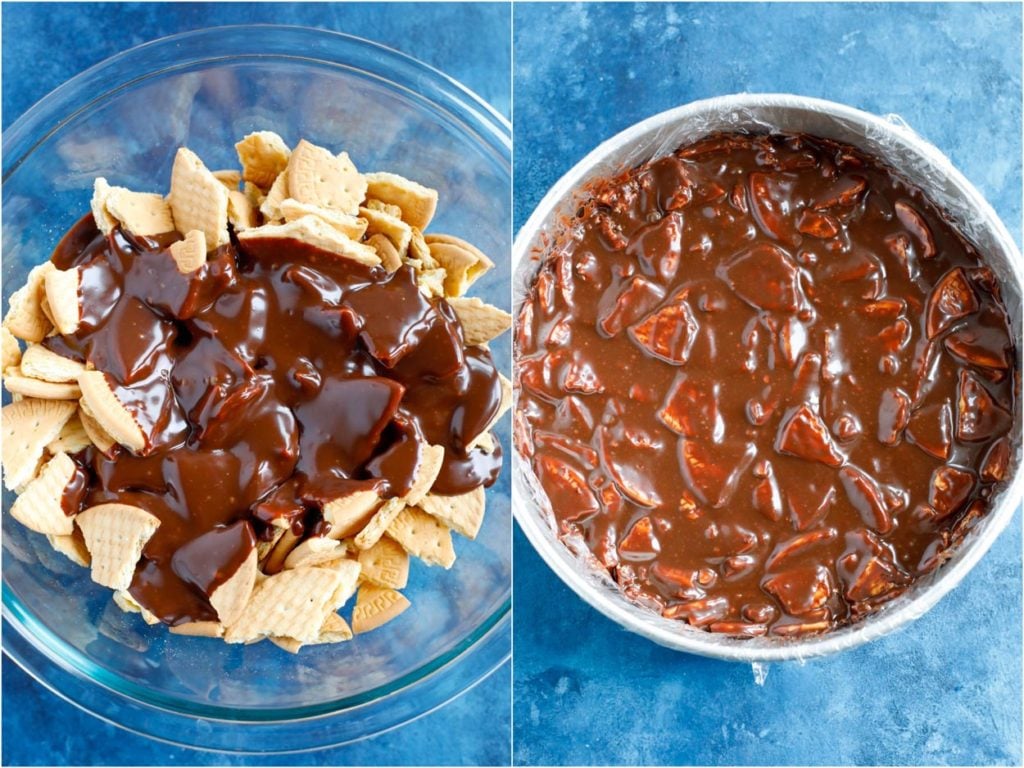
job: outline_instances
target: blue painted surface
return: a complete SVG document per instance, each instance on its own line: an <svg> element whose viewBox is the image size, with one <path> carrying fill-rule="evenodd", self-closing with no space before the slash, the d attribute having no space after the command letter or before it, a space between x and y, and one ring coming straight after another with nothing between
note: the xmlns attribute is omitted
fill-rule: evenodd
<svg viewBox="0 0 1024 768"><path fill-rule="evenodd" d="M447 73L481 95L507 117L510 104L510 13L507 4L462 6L448 3L425 6L358 4L36 4L5 5L3 12L3 124L5 128L38 99L80 71L128 47L172 33L223 24L276 23L311 26L351 33L400 49ZM509 763L510 669L508 664L463 696L435 713L381 737L333 750L274 758L237 757L165 746L102 723L45 691L5 657L3 663L3 765L100 764L104 765L421 764L469 764L500 765ZM75 41L66 46L53 41Z"/></svg>
<svg viewBox="0 0 1024 768"><path fill-rule="evenodd" d="M714 661L668 651L626 632L577 599L538 558L521 532L515 536L514 758L520 764L1021 764L1021 517L1019 512L1009 529L967 580L924 618L895 635L843 655L804 664L771 664L762 685L756 684L751 666ZM520 226L549 187L595 145L644 117L696 99L738 92L791 92L837 100L877 113L895 113L947 153L995 207L1019 242L1021 218L1021 9L1019 5L558 5L520 4L514 14L516 222Z"/></svg>

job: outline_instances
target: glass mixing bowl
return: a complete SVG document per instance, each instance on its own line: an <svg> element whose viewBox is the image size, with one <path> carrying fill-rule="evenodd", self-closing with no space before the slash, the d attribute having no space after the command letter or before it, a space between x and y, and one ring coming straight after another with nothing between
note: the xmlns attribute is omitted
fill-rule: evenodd
<svg viewBox="0 0 1024 768"><path fill-rule="evenodd" d="M212 168L237 167L233 143L251 130L275 130L292 144L303 138L349 153L360 169L394 171L440 190L440 206L431 230L461 235L491 255L498 266L476 284L473 294L507 309L510 274L511 132L508 122L466 88L437 71L389 48L344 35L303 28L255 26L208 29L165 38L118 55L68 81L29 110L3 136L3 299L24 282L29 268L46 260L63 232L87 211L95 176L140 191L166 191L175 150L186 144ZM3 515L3 650L40 683L98 717L148 736L195 747L244 752L284 752L336 745L385 731L434 709L485 677L509 656L511 582L509 472L507 466L489 492L487 519L476 542L457 538L458 561L450 572L413 563L407 595L413 606L395 622L346 644L310 647L293 657L268 643L244 646L172 635L116 608L108 590L92 583L87 572L51 550L45 539ZM491 345L495 359L508 374L509 346L506 338ZM497 431L504 445L509 446L507 420Z"/></svg>

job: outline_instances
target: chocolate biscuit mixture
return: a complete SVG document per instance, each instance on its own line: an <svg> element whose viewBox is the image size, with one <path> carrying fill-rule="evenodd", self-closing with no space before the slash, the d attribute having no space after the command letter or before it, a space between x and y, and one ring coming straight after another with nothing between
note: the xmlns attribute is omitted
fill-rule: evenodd
<svg viewBox="0 0 1024 768"><path fill-rule="evenodd" d="M485 347L464 348L462 328L447 301L422 296L411 267L402 266L393 274L327 253L298 241L254 240L221 246L198 271L182 275L166 249L180 236L137 237L117 228L105 237L87 215L66 235L51 259L61 269L81 267L82 321L73 336L52 336L44 342L51 350L105 371L119 400L129 406L148 440L140 456L116 447L110 456L91 446L75 457L79 476L63 500L68 514L105 502L133 504L160 518L160 525L146 546L129 591L139 604L170 625L218 618L206 596L238 569L261 537L266 538L283 522L297 535L329 532L320 510L330 500L371 489L384 498L401 496L411 487L427 444L444 446L444 463L432 489L438 494L457 495L494 482L502 464L500 447L489 453L469 443L486 428L500 407L502 383Z"/></svg>
<svg viewBox="0 0 1024 768"><path fill-rule="evenodd" d="M1009 473L1019 374L1016 351L996 278L978 253L922 194L885 167L851 147L809 136L718 134L594 185L547 253L518 317L516 439L550 501L562 537L578 534L627 595L673 619L727 634L792 636L832 630L874 611L941 564L974 523L987 513L993 493Z"/></svg>

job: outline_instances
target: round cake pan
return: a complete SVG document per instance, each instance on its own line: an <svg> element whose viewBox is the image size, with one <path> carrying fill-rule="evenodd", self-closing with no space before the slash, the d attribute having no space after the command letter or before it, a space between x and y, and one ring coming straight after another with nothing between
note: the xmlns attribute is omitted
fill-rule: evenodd
<svg viewBox="0 0 1024 768"><path fill-rule="evenodd" d="M1018 247L990 204L938 149L920 137L896 116L881 117L833 102L784 94L739 94L695 102L659 114L630 127L597 147L559 180L545 196L517 236L513 250L513 300L518 310L563 216L573 213L582 188L591 180L612 175L717 131L778 132L804 133L848 143L878 158L923 191L975 245L999 278L1017 344L1017 363L1020 367L1021 301L1024 290L1024 272ZM586 602L622 626L669 648L712 657L749 662L811 658L855 647L882 636L923 615L966 577L1009 523L1022 498L1020 405L1015 410L1012 437L1014 447L1010 479L994 497L989 513L970 532L947 563L863 621L828 633L796 639L770 638L741 639L710 633L663 617L628 600L586 551L574 552L556 538L550 506L527 460L514 451L513 512L525 535L553 571Z"/></svg>

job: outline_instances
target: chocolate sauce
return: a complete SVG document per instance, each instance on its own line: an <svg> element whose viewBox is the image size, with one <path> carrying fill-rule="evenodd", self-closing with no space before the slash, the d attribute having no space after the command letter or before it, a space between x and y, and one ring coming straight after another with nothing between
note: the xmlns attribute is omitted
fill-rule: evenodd
<svg viewBox="0 0 1024 768"><path fill-rule="evenodd" d="M101 236L87 216L66 235L51 258L60 269L81 268L82 321L75 335L47 339L50 349L100 368L141 427L147 444L138 456L118 447L110 457L91 447L75 458L84 471L77 505L118 502L136 505L159 517L161 524L146 546L129 591L140 604L168 624L216 618L207 596L236 570L276 520L301 533L324 535L329 527L318 512L325 502L357 490L376 489L383 497L400 496L411 488L427 442L446 448L439 493L458 494L495 482L502 454L465 449L498 410L502 388L489 352L480 348L464 350L461 327L447 302L423 297L410 266L388 274L293 241L264 240L221 247L196 273L181 275L167 249L178 235L138 238L118 230Z"/></svg>
<svg viewBox="0 0 1024 768"><path fill-rule="evenodd" d="M627 595L670 618L731 635L795 635L831 630L870 613L942 563L966 532L987 511L993 492L1007 475L1019 377L1017 354L996 279L975 250L918 190L852 147L806 136L721 134L592 185L547 252L517 321L517 448L527 457L551 503L562 537L579 537Z"/></svg>

